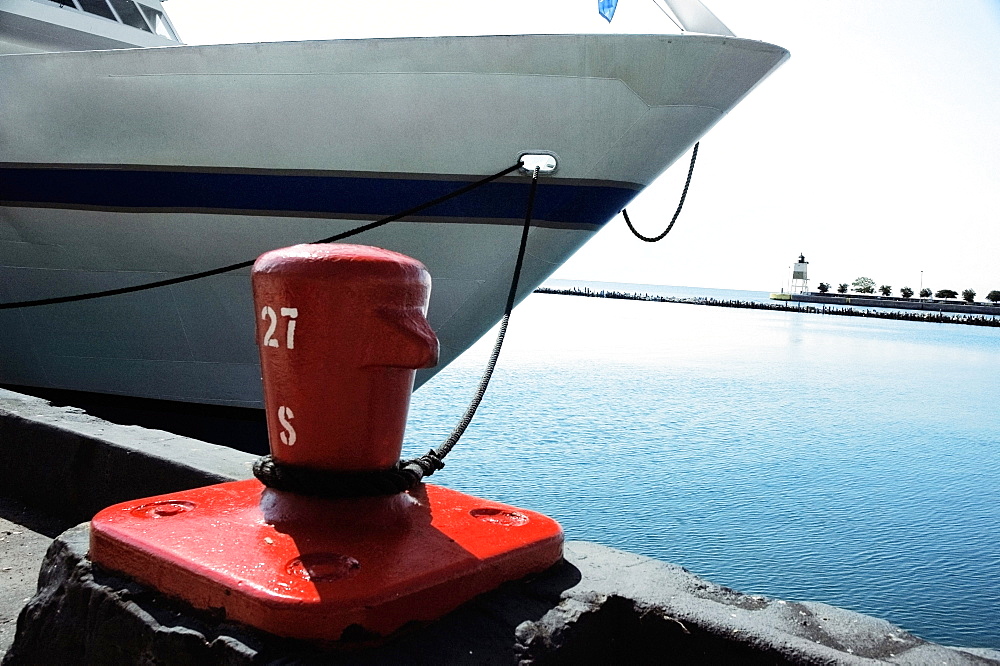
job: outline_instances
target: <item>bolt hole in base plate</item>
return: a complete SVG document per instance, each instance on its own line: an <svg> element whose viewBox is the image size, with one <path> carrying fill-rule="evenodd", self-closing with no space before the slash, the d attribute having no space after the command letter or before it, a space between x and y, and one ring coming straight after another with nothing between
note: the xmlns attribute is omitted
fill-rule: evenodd
<svg viewBox="0 0 1000 666"><path fill-rule="evenodd" d="M285 567L289 573L307 580L317 582L333 582L356 574L360 567L358 560L348 556L331 553L308 553L294 559Z"/></svg>
<svg viewBox="0 0 1000 666"><path fill-rule="evenodd" d="M193 510L196 506L193 502L174 500L168 500L144 504L131 510L132 515L139 518L150 518L154 519L174 516L183 513Z"/></svg>
<svg viewBox="0 0 1000 666"><path fill-rule="evenodd" d="M265 515L260 502L265 488L254 478L111 506L97 514L91 524L91 560L201 609L224 608L227 618L282 636L335 642L353 624L382 637L411 621L423 622L436 619L477 595L507 582L545 569L562 559L563 532L557 523L544 515L425 483L408 492L410 500L394 504L405 509L358 516L373 505L355 500L318 500L282 493L280 519Z"/></svg>
<svg viewBox="0 0 1000 666"><path fill-rule="evenodd" d="M529 518L522 513L493 508L481 508L470 511L470 515L482 521L498 525L520 526L529 523Z"/></svg>

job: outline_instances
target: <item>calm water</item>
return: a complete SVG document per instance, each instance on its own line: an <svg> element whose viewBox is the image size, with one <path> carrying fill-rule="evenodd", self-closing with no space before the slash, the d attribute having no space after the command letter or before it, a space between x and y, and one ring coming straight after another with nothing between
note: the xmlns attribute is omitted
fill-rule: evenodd
<svg viewBox="0 0 1000 666"><path fill-rule="evenodd" d="M1000 648L1000 329L536 294L516 309L494 380L478 415L435 482L547 513L561 522L569 539L591 540L679 564L715 582L747 592L830 603L885 618L924 638L954 645ZM489 335L413 396L407 452L421 453L444 438L465 407L493 344ZM746 293L673 288L667 295L751 299Z"/></svg>

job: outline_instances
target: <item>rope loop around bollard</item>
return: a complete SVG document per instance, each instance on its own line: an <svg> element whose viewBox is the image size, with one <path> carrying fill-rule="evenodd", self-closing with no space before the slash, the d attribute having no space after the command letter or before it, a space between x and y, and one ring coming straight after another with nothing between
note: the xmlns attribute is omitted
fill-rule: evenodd
<svg viewBox="0 0 1000 666"><path fill-rule="evenodd" d="M400 461L391 469L367 472L335 472L278 463L269 454L256 460L252 469L256 478L272 489L328 498L344 498L389 495L400 493L416 486L424 476L434 472L430 466L426 469L418 461ZM439 461L438 469L444 465Z"/></svg>
<svg viewBox="0 0 1000 666"><path fill-rule="evenodd" d="M252 467L255 477L265 485L277 490L331 498L343 498L388 495L400 493L415 487L426 477L445 467L443 460L465 432L485 394L500 354L514 302L522 268L533 211L540 169L536 167L533 172L518 252L499 333L486 368L471 402L459 422L445 441L440 446L417 458L399 461L390 469L367 472L336 472L277 463L270 454L259 458Z"/></svg>

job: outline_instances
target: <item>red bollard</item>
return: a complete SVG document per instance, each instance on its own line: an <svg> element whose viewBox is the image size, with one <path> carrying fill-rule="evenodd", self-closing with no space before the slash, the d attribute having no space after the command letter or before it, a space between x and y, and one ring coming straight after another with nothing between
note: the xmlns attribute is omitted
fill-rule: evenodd
<svg viewBox="0 0 1000 666"><path fill-rule="evenodd" d="M387 635L408 622L430 621L500 584L546 568L561 559L563 537L558 523L540 514L427 484L391 496L326 499L266 488L257 479L228 483L124 503L104 509L91 521L91 560L201 609L223 609L227 618L286 637L333 641L351 626L362 636ZM278 464L336 474L386 470L398 460L415 369L434 365L438 341L424 319L431 282L421 263L390 251L352 245L306 245L266 253L255 263L253 281L271 452Z"/></svg>
<svg viewBox="0 0 1000 666"><path fill-rule="evenodd" d="M420 262L392 251L359 245L312 244L267 252L256 261L252 276L271 454L277 462L326 470L372 471L389 468L399 460L415 370L437 364L439 342L425 319L431 284L430 276Z"/></svg>

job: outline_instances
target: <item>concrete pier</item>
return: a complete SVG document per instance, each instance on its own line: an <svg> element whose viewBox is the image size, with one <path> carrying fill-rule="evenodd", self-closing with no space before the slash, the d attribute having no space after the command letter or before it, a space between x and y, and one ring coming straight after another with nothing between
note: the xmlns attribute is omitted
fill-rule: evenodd
<svg viewBox="0 0 1000 666"><path fill-rule="evenodd" d="M850 295L807 293L800 294L782 294L785 298L775 298L775 300L788 300L795 302L842 305L847 306L885 308L939 312L957 313L971 315L1000 315L1000 306L981 303L964 303L966 302L915 298L908 299L870 295Z"/></svg>
<svg viewBox="0 0 1000 666"><path fill-rule="evenodd" d="M251 455L160 432L106 423L74 409L54 407L42 400L0 391L0 467L4 475L0 510L0 654L7 652L2 664L247 663L434 663L490 664L597 663L898 664L1000 664L1000 651L949 648L924 641L882 620L818 603L784 601L735 591L712 584L676 566L587 542L569 542L564 562L531 579L508 584L465 605L434 624L406 628L385 643L358 642L323 646L277 638L193 609L92 565L87 558L88 530L86 523L62 531L111 503L250 476ZM16 639L12 632L14 615L18 615ZM32 582L40 574L37 594Z"/></svg>

